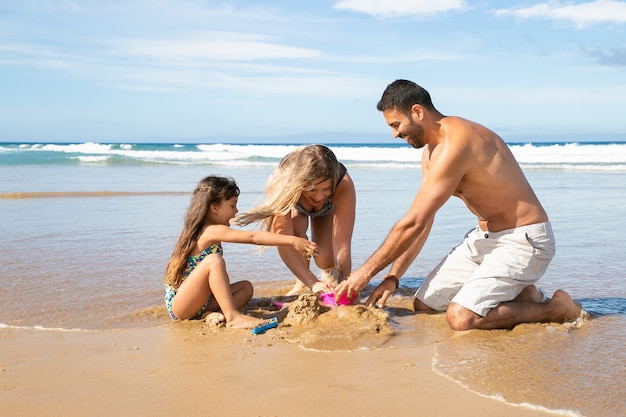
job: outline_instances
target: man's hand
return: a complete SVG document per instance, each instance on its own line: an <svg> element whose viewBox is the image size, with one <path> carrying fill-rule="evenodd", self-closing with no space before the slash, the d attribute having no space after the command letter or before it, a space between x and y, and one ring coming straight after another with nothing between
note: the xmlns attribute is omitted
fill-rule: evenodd
<svg viewBox="0 0 626 417"><path fill-rule="evenodd" d="M360 269L358 269L353 272L343 281L339 283L335 289L335 300L339 300L343 294L346 294L347 298L351 300L358 298L358 295L361 291L368 283L370 279L369 277L360 271Z"/></svg>
<svg viewBox="0 0 626 417"><path fill-rule="evenodd" d="M396 285L394 281L389 279L384 279L374 290L368 299L367 299L366 303L367 307L377 305L375 306L379 308L383 308L389 296L394 293L396 289Z"/></svg>

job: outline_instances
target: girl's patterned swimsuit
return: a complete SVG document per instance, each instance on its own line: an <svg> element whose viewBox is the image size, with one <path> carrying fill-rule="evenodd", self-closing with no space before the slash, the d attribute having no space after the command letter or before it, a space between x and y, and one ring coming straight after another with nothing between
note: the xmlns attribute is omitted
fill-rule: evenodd
<svg viewBox="0 0 626 417"><path fill-rule="evenodd" d="M187 268L184 274L183 280L180 282L184 281L195 268L205 257L211 254L217 254L223 257L223 249L220 243L216 243L203 250L198 256L190 256L188 259ZM177 290L178 289L168 285L165 289L165 302L168 313L172 319L177 320L178 318L172 313L172 302ZM200 318L206 310L211 299L209 298L197 313L192 319Z"/></svg>

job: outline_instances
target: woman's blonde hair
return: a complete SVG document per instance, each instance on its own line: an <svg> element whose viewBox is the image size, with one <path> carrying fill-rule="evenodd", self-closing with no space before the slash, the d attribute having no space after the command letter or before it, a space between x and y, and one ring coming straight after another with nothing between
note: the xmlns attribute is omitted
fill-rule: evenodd
<svg viewBox="0 0 626 417"><path fill-rule="evenodd" d="M230 178L214 176L208 176L201 180L194 191L189 208L185 216L183 230L180 236L167 266L164 280L166 284L176 288L182 283L187 267L188 259L195 249L199 237L207 221L207 217L209 210L211 204L218 204L225 200L228 200L239 195L240 191L234 179Z"/></svg>
<svg viewBox="0 0 626 417"><path fill-rule="evenodd" d="M270 230L275 216L283 216L289 213L299 200L303 192L312 189L316 180L322 179L324 180L331 179L333 193L339 179L340 171L339 164L334 153L327 147L323 145L309 145L297 149L284 157L277 168L269 178L265 190L266 198L264 202L250 210L237 216L237 223L242 226L261 221L263 230Z"/></svg>

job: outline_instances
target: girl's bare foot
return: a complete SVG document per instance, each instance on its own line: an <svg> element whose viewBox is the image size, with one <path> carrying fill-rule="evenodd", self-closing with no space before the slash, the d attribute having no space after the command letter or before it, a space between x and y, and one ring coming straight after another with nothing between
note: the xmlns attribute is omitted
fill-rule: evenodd
<svg viewBox="0 0 626 417"><path fill-rule="evenodd" d="M210 327L221 327L225 325L226 321L226 320L223 314L219 312L212 312L206 316L205 321Z"/></svg>
<svg viewBox="0 0 626 417"><path fill-rule="evenodd" d="M235 315L230 319L226 322L226 326L230 328L250 329L267 323L267 320L254 317L239 313Z"/></svg>
<svg viewBox="0 0 626 417"><path fill-rule="evenodd" d="M554 313L553 317L555 321L573 321L581 317L582 307L573 301L569 295L564 290L557 290L548 302L554 309Z"/></svg>

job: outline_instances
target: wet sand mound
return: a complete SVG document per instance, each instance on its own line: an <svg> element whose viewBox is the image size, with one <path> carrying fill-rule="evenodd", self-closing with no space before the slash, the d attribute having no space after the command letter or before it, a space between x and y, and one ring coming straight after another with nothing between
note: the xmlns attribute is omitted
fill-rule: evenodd
<svg viewBox="0 0 626 417"><path fill-rule="evenodd" d="M350 350L375 349L385 344L394 333L394 328L386 311L359 305L352 306L326 307L320 304L317 295L311 293L301 294L301 295L287 306L287 313L279 328L283 333L284 339L289 342L298 344L301 348L325 351Z"/></svg>

